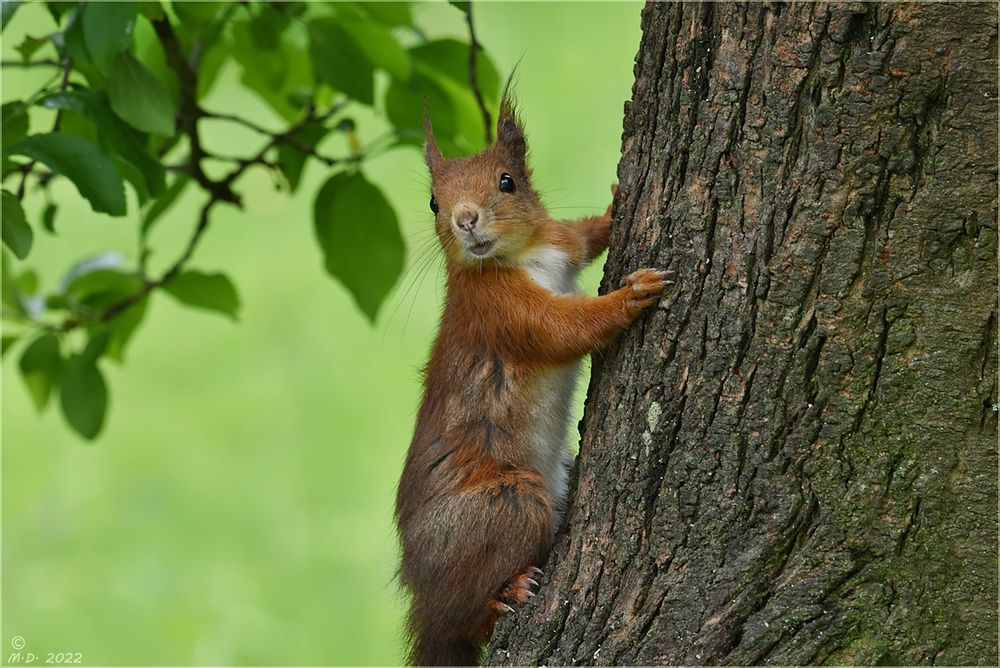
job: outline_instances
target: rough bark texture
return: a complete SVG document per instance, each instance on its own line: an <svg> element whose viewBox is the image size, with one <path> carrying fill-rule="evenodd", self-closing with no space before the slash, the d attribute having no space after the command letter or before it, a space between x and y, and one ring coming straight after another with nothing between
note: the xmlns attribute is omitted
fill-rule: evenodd
<svg viewBox="0 0 1000 668"><path fill-rule="evenodd" d="M713 664L810 663L997 664L997 12L995 4L817 5L653 4L646 6L632 102L626 108L619 191L604 290L639 266L676 269L680 282L658 308L595 362L568 525L550 558L539 598L498 628L486 661L519 664Z"/></svg>

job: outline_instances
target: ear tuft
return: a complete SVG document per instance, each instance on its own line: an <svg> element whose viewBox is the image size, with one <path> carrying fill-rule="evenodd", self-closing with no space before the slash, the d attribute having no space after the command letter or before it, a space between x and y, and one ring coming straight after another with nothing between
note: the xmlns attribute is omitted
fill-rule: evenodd
<svg viewBox="0 0 1000 668"><path fill-rule="evenodd" d="M432 174L438 171L444 160L439 148L434 138L433 129L427 104L425 101L423 116L424 137L425 141L424 150L425 160Z"/></svg>
<svg viewBox="0 0 1000 668"><path fill-rule="evenodd" d="M500 104L497 125L497 143L503 146L514 161L526 172L527 147L523 125L518 117L516 105L513 99L512 86L516 72L516 66L505 84Z"/></svg>

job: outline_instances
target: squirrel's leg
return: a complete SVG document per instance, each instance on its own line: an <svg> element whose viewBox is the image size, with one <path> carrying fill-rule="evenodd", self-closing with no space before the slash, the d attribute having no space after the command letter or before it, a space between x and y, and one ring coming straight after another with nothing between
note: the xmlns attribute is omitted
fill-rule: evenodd
<svg viewBox="0 0 1000 668"><path fill-rule="evenodd" d="M465 480L457 492L440 495L439 500L427 506L410 529L414 557L420 563L409 563L408 583L415 594L411 625L416 637L412 659L416 662L437 663L457 648L480 645L488 640L501 611L493 605L516 577L546 553L550 539L553 510L541 477L532 470L501 470L489 459L472 469L434 470L444 476L457 476Z"/></svg>

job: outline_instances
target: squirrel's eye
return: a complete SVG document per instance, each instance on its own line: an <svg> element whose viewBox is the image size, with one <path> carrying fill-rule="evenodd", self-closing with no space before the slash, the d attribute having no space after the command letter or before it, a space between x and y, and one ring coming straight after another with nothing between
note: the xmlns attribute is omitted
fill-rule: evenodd
<svg viewBox="0 0 1000 668"><path fill-rule="evenodd" d="M513 193L516 189L514 181L510 174L506 173L502 173L499 179L499 187L500 191L508 193Z"/></svg>
<svg viewBox="0 0 1000 668"><path fill-rule="evenodd" d="M430 208L435 215L439 210L439 206L435 197L432 194L430 201Z"/></svg>

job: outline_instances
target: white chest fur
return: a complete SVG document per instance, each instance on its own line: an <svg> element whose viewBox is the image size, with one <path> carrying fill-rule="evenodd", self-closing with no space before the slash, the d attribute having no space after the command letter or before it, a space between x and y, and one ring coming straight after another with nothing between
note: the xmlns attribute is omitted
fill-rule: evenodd
<svg viewBox="0 0 1000 668"><path fill-rule="evenodd" d="M579 367L579 362L548 371L539 378L538 397L531 415L531 442L534 465L543 477L556 511L556 519L552 530L558 529L565 510L569 468L571 460L567 439L571 403L575 388ZM540 248L525 266L525 270L534 281L556 295L577 292L576 280L578 268L573 265L567 255L554 247Z"/></svg>
<svg viewBox="0 0 1000 668"><path fill-rule="evenodd" d="M569 257L562 251L550 246L544 246L536 251L525 265L525 269L534 281L551 292L558 294L572 293L577 291L576 281L578 269L570 261Z"/></svg>

